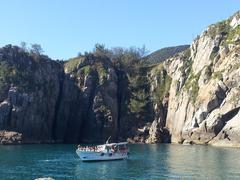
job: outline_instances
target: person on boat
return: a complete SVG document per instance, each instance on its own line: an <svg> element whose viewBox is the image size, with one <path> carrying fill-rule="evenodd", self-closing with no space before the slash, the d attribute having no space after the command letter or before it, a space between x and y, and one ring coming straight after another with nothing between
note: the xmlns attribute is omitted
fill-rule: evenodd
<svg viewBox="0 0 240 180"><path fill-rule="evenodd" d="M117 146L115 144L113 147L113 152L116 153L117 151Z"/></svg>
<svg viewBox="0 0 240 180"><path fill-rule="evenodd" d="M109 153L110 147L108 146L106 146L107 153Z"/></svg>

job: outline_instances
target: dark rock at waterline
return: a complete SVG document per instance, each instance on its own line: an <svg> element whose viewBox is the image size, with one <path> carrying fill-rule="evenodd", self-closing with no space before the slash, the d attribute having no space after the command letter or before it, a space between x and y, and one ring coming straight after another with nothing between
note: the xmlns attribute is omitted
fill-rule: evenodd
<svg viewBox="0 0 240 180"><path fill-rule="evenodd" d="M22 134L17 132L9 131L0 131L0 144L6 145L13 144L21 144L22 142Z"/></svg>

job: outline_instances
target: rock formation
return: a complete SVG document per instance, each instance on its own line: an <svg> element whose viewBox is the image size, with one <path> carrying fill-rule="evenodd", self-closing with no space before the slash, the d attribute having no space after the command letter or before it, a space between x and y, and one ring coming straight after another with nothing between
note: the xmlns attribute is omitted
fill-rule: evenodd
<svg viewBox="0 0 240 180"><path fill-rule="evenodd" d="M150 143L162 143L166 142L200 144L208 144L222 146L240 146L240 128L239 115L240 101L239 97L240 93L240 13L238 12L226 20L210 26L199 36L193 42L189 48L160 63L149 66L143 63L135 63L124 65L115 59L125 60L130 57L125 55L120 51L117 57L104 50L100 50L80 56L65 62L51 60L46 56L27 52L18 47L9 45L0 49L0 143L17 143L84 142L84 143L103 142L111 135L114 141L127 139L131 142Z"/></svg>
<svg viewBox="0 0 240 180"><path fill-rule="evenodd" d="M183 55L170 59L164 63L167 70L173 80L169 93L169 104L166 125L170 132L172 142L178 142L189 141L197 144L230 145L238 145L239 133L237 133L240 124L236 123L238 118L239 104L238 96L239 92L239 79L240 81L239 66L240 44L236 39L239 35L239 26L235 25L239 22L240 12L226 20L210 26L200 36L195 39L190 48L190 52L187 58L182 58Z"/></svg>
<svg viewBox="0 0 240 180"><path fill-rule="evenodd" d="M16 132L6 131L0 131L0 144L6 144L4 145L11 144L21 144L22 142L22 134Z"/></svg>

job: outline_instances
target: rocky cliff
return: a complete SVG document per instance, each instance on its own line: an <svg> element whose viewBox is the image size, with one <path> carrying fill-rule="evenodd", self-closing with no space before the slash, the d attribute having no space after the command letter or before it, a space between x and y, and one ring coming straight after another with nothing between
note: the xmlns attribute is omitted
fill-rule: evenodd
<svg viewBox="0 0 240 180"><path fill-rule="evenodd" d="M22 51L20 48L8 45L0 50L0 97L1 101L0 106L0 128L6 130L11 130L22 133L25 142L33 142L40 141L51 142L53 131L52 127L56 118L55 113L57 109L60 93L61 82L63 77L63 69L59 63L51 60L45 56L31 55Z"/></svg>
<svg viewBox="0 0 240 180"><path fill-rule="evenodd" d="M101 49L64 62L54 61L43 55L25 51L18 47L9 45L0 49L0 128L1 132L0 139L3 143L16 143L81 142L88 143L105 141L110 135L114 141L127 139L131 142L152 143L162 143L167 142L205 144L232 146L240 146L240 130L239 114L240 102L239 98L240 92L239 84L240 80L240 14L239 12L228 19L208 27L201 35L196 38L189 48L158 64L152 65L147 65L134 53L121 50L109 51L105 49Z"/></svg>
<svg viewBox="0 0 240 180"><path fill-rule="evenodd" d="M239 69L240 55L240 12L226 20L210 26L199 36L195 39L190 48L185 54L180 54L176 57L167 60L163 65L168 73L172 80L171 86L169 92L168 110L166 122L166 126L171 135L171 141L178 143L187 142L199 144L208 144L230 146L239 146L239 130L240 126L239 121L239 87L240 73Z"/></svg>

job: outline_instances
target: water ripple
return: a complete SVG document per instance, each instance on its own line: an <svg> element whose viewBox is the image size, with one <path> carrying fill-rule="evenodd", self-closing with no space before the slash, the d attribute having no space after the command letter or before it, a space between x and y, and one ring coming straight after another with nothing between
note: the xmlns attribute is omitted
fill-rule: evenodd
<svg viewBox="0 0 240 180"><path fill-rule="evenodd" d="M128 160L106 162L86 163L81 162L75 153L75 145L24 145L22 146L0 146L0 179L2 180L21 179L28 180L40 177L52 177L58 180L64 179L75 180L88 179L93 180L98 179L102 180L109 179L125 180L128 179L133 180L138 179L140 180L151 179L155 180L162 179L239 179L240 175L239 169L240 165L239 156L240 158L240 149L222 148L217 148L205 146L191 146L169 145L130 145L131 155Z"/></svg>

